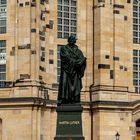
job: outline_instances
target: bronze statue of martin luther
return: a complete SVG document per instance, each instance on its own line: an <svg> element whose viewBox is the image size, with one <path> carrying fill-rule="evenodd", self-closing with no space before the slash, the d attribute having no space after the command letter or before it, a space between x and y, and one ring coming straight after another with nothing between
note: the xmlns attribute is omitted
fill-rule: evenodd
<svg viewBox="0 0 140 140"><path fill-rule="evenodd" d="M80 103L80 92L82 88L82 80L81 80L84 75L84 73L86 66L86 56L85 58L82 52L75 43L76 43L76 39L74 36L70 36L68 39L68 43L67 45L62 47L60 51L61 65L61 71L59 87L58 98L58 106L60 106L62 104L69 104Z"/></svg>

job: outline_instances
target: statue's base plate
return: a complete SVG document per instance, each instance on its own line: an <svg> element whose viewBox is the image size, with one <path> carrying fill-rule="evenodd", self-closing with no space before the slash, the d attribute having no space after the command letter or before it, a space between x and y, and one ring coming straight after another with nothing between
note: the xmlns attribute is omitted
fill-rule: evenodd
<svg viewBox="0 0 140 140"><path fill-rule="evenodd" d="M56 137L55 136L54 140L84 140L84 138L82 132L82 120L81 116L83 109L80 104L72 104L68 105L66 104L64 105L58 106L56 110L57 112L57 120Z"/></svg>

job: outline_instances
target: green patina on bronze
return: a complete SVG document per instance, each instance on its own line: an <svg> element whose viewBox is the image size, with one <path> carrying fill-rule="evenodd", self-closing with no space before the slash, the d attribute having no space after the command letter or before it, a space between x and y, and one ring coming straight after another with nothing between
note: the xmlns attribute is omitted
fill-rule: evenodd
<svg viewBox="0 0 140 140"><path fill-rule="evenodd" d="M76 41L76 38L72 36L71 35L68 39L68 43L66 46L62 47L60 51L61 65L61 72L59 88L58 99L58 105L65 104L79 103L80 101L80 92L82 88L82 82L81 80L84 75L84 73L86 66L86 59L83 54L81 50L80 49L79 50L77 45L75 45Z"/></svg>

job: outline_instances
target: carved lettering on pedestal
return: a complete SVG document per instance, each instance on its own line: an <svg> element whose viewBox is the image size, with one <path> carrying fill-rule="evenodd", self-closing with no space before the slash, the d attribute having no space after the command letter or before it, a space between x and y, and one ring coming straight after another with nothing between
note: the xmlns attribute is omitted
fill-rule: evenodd
<svg viewBox="0 0 140 140"><path fill-rule="evenodd" d="M62 125L80 125L80 122L78 121L60 121L59 124Z"/></svg>

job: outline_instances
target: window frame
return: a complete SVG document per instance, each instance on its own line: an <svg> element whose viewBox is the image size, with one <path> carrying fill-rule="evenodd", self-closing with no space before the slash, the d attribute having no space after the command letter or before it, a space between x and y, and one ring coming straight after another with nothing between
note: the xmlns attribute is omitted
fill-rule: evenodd
<svg viewBox="0 0 140 140"><path fill-rule="evenodd" d="M134 49L133 52L133 86L135 87L135 91L136 93L140 93L140 79L139 81L140 77L140 50L138 50Z"/></svg>
<svg viewBox="0 0 140 140"><path fill-rule="evenodd" d="M64 3L67 1L63 0L57 0L57 16L58 14L57 21L57 37L59 38L66 39L71 35L77 36L76 35L77 33L77 1L75 0L69 0L69 4L67 3L68 4ZM74 2L76 3L75 5L73 5L71 4ZM75 28L75 30L71 30L71 28ZM75 21L75 23L71 23L74 21ZM59 28L62 27L61 29ZM61 23L60 21L61 19Z"/></svg>
<svg viewBox="0 0 140 140"><path fill-rule="evenodd" d="M133 1L133 33L132 31L133 37L133 44L140 44L140 7L139 3L138 3L134 0Z"/></svg>

